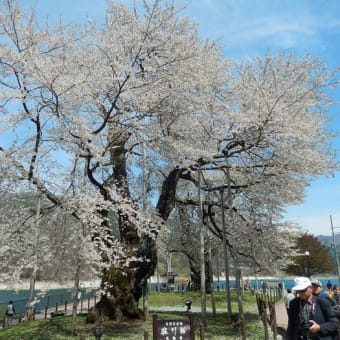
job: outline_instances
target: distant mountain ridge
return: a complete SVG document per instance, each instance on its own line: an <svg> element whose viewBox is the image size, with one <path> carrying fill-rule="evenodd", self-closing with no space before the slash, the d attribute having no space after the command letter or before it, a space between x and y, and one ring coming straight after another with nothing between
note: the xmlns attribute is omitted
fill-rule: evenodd
<svg viewBox="0 0 340 340"><path fill-rule="evenodd" d="M328 252L331 257L332 257L335 264L337 264L337 262L335 258L336 254L339 260L340 252L340 234L334 234L334 240L332 235L327 236L325 235L319 235L315 237L324 245L328 248ZM332 274L334 274L334 276L337 272L339 276L339 283L340 281L340 277L339 270L340 268L335 267L333 271L332 270ZM335 243L336 248L336 252L335 254L334 248L334 244Z"/></svg>
<svg viewBox="0 0 340 340"><path fill-rule="evenodd" d="M332 248L333 246L333 236L331 235L328 236L324 235L320 235L316 236L319 241L326 246ZM340 234L335 234L335 240L336 248L339 249L340 249Z"/></svg>

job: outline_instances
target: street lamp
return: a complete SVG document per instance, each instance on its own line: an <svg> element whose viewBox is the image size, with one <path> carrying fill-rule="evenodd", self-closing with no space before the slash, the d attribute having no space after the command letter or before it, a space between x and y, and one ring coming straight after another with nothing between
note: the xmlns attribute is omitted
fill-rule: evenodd
<svg viewBox="0 0 340 340"><path fill-rule="evenodd" d="M310 255L310 252L308 251L306 251L302 254L301 254L303 257L303 262L302 260L303 268L303 272L304 272L303 274L308 277L310 278L311 274L310 276L310 269L309 262L308 260L306 264L306 262L305 257Z"/></svg>
<svg viewBox="0 0 340 340"><path fill-rule="evenodd" d="M190 299L186 300L185 299L185 304L187 307L187 312L189 312L191 310L192 300L188 300Z"/></svg>
<svg viewBox="0 0 340 340"><path fill-rule="evenodd" d="M103 325L98 325L92 329L92 331L95 336L96 340L100 340L103 334L104 334L105 328Z"/></svg>

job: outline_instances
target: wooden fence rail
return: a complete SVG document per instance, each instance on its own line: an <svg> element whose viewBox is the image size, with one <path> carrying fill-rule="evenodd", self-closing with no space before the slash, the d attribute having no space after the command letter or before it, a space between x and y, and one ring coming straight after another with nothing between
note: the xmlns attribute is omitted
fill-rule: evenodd
<svg viewBox="0 0 340 340"><path fill-rule="evenodd" d="M57 302L54 307L45 306L44 311L39 311L33 310L33 320L38 319L48 319L46 318L70 314L72 313L73 306L73 302L68 302L66 300L64 304L61 309ZM2 329L9 325L14 324L22 323L27 321L25 313L19 313L13 317L9 317L3 314L2 318L2 323L1 321ZM84 310L83 306L84 302L87 302L87 310L96 305L96 298L87 297L87 299L81 299L78 304L78 312L82 313Z"/></svg>
<svg viewBox="0 0 340 340"><path fill-rule="evenodd" d="M279 301L281 301L282 297L277 291L270 291L267 293L257 293L256 298L259 315L263 324L265 340L269 340L269 329L270 327L273 334L273 338L276 339L278 334L276 315L275 304Z"/></svg>

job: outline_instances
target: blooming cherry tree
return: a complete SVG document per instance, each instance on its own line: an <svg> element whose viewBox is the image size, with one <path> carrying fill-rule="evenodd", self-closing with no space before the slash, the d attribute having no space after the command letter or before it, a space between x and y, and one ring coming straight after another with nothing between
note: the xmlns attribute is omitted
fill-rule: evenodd
<svg viewBox="0 0 340 340"><path fill-rule="evenodd" d="M173 5L157 1L144 3L144 9L132 11L113 1L108 2L106 17L102 28L91 21L84 27L42 24L36 18L23 12L17 0L5 0L0 15L0 105L1 109L0 132L8 137L0 146L1 168L1 186L5 190L18 192L32 186L53 204L79 220L90 232L89 241L95 245L99 258L94 256L94 266L104 263L102 282L106 293L97 307L113 318L141 316L137 304L147 279L153 273L157 261L155 240L161 233L177 199L196 205L197 169L203 171L208 186L226 186L226 172L228 168L231 198L226 206L234 209L238 218L247 218L251 207L256 205L267 219L273 211L278 212L282 205L295 203L302 199L305 185L315 176L331 173L334 168L333 155L328 149L329 136L324 127L324 112L327 102L322 89L330 85L331 77L320 62L310 57L301 60L288 56L265 56L248 65L237 65L225 60L217 43L203 43L197 33L196 26ZM112 214L117 221L117 226L112 224Z"/></svg>

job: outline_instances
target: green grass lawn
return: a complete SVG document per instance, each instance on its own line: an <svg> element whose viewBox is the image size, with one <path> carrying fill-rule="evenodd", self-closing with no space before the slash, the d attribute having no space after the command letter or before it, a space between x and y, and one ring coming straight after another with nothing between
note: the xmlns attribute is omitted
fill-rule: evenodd
<svg viewBox="0 0 340 340"><path fill-rule="evenodd" d="M105 330L102 340L115 339L122 339L141 340L147 331L150 339L152 339L152 308L167 306L176 306L183 307L183 311L169 312L157 312L158 319L173 319L178 318L183 319L189 317L185 310L184 301L189 297L193 302L193 306L200 306L200 293L189 292L184 294L178 293L155 293L149 295L150 315L146 321L136 321L127 323L109 322L104 322ZM71 316L65 316L27 322L0 330L0 339L7 340L46 340L69 339L95 339L92 332L93 324L85 324L85 315L77 316L77 327L78 333L77 337L71 337L70 333L71 325ZM215 317L207 312L207 325L205 328L205 338L210 340L217 339L236 339L240 337L240 331L231 324L225 311L219 311ZM244 294L244 306L246 322L247 338L256 340L264 338L262 325L256 312L256 304L255 297L250 294ZM199 332L201 320L201 313L192 313L195 320L195 330L196 338L199 339ZM225 296L221 291L217 295L217 308L226 310ZM207 304L210 308L210 298L207 298ZM236 306L233 302L233 310L236 311Z"/></svg>
<svg viewBox="0 0 340 340"><path fill-rule="evenodd" d="M201 307L201 293L197 292L177 293L170 292L166 293L149 293L149 302L151 307L170 306L185 306L184 301L188 299L192 300L193 304L191 305L194 306ZM226 309L226 296L225 292L215 292L216 308L221 309ZM249 292L245 292L243 296L243 303L244 307L251 305L253 306L256 305L256 297ZM235 291L231 293L232 303L236 309L236 298ZM207 300L206 298L207 307L211 308L211 298L210 294L207 294Z"/></svg>

